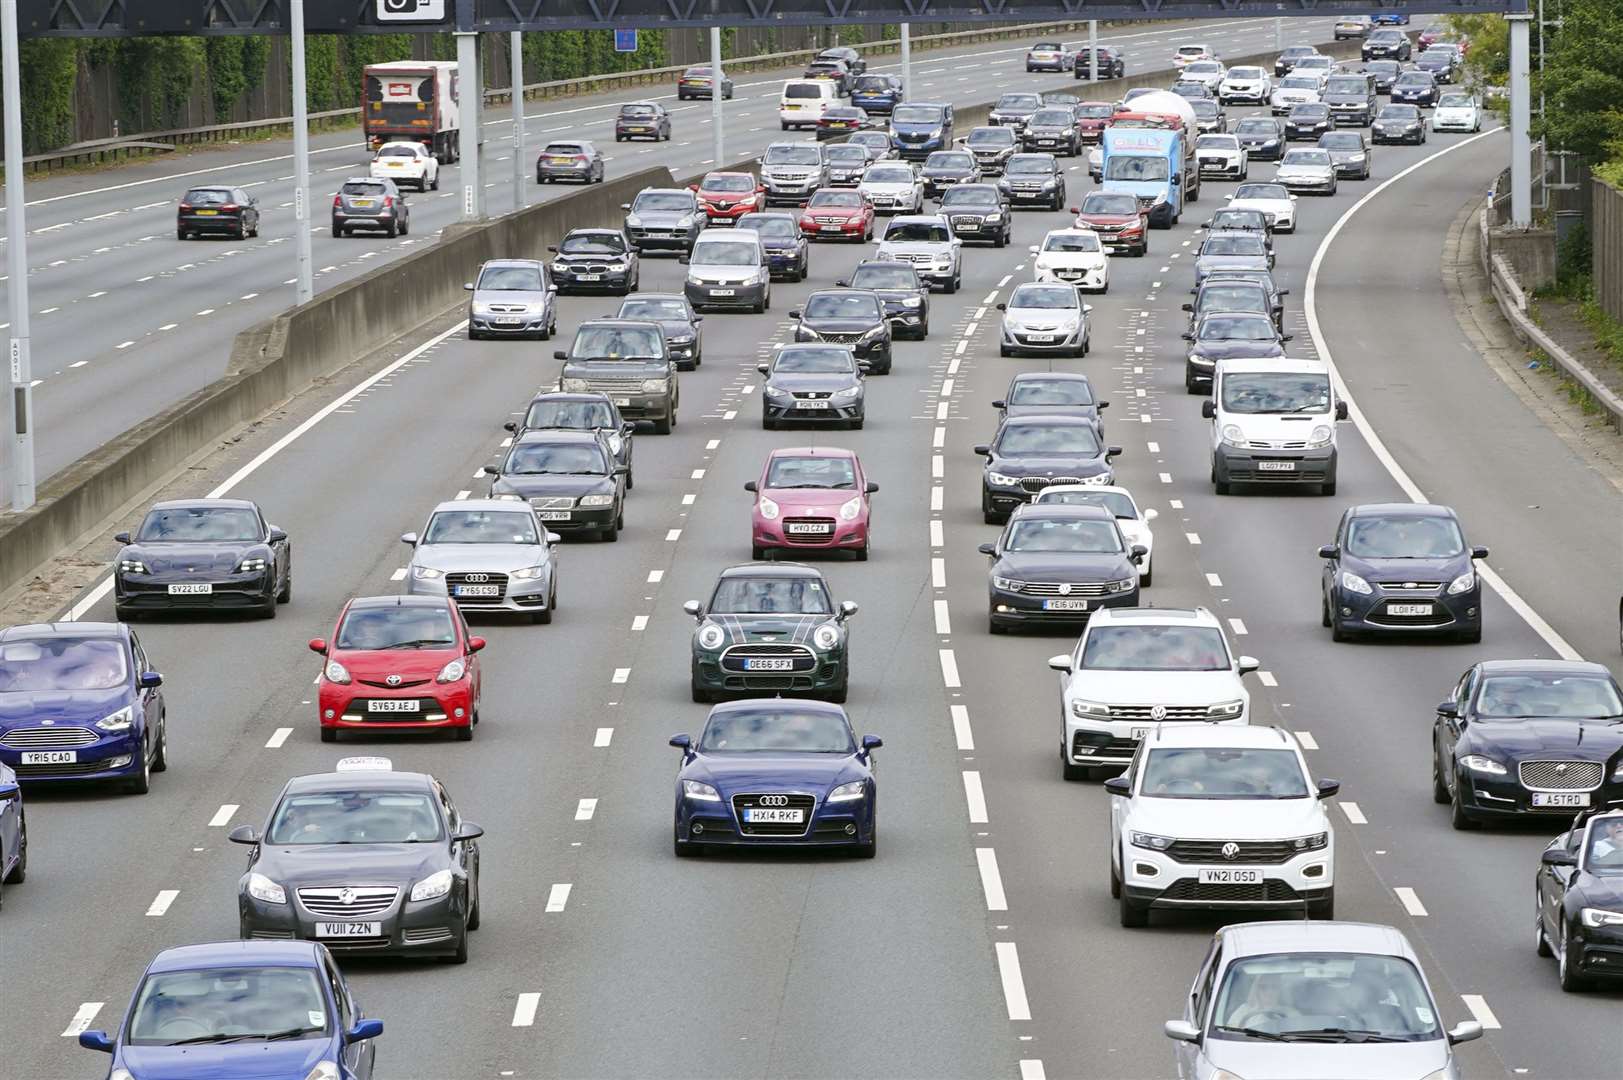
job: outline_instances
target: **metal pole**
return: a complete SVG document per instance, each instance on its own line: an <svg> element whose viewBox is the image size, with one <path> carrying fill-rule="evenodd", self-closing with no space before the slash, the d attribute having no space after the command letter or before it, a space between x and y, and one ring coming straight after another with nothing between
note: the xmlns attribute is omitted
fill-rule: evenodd
<svg viewBox="0 0 1623 1080"><path fill-rule="evenodd" d="M1522 228L1530 227L1532 223L1531 175L1531 147L1529 134L1530 90L1529 49L1529 23L1532 16L1526 13L1512 13L1505 16L1510 24L1509 78L1511 143L1511 225Z"/></svg>
<svg viewBox="0 0 1623 1080"><path fill-rule="evenodd" d="M903 100L907 100L911 84L910 72L911 62L910 23L900 23L900 54Z"/></svg>
<svg viewBox="0 0 1623 1080"><path fill-rule="evenodd" d="M10 321L8 410L11 420L12 509L18 513L28 509L35 503L35 468L32 423L32 400L28 296L23 151L20 109L20 70L17 37L17 0L0 0L0 51L3 69L6 217L8 241L8 294Z"/></svg>
<svg viewBox="0 0 1623 1080"><path fill-rule="evenodd" d="M462 220L476 220L484 216L484 193L481 181L479 135L483 86L480 76L478 32L458 32L454 34L457 45L460 123L459 138L459 160L462 183Z"/></svg>
<svg viewBox="0 0 1623 1080"><path fill-rule="evenodd" d="M1095 84L1098 80L1097 65L1098 59L1097 20L1090 20L1088 22L1088 57L1089 71L1088 84Z"/></svg>
<svg viewBox="0 0 1623 1080"><path fill-rule="evenodd" d="M724 166L723 95L723 84L724 74L722 62L721 29L719 25L710 27L710 49L712 104L711 116L713 143L713 162L718 169Z"/></svg>
<svg viewBox="0 0 1623 1080"><path fill-rule="evenodd" d="M292 57L293 152L295 163L295 195L296 304L303 305L313 299L313 266L310 194L310 178L304 31L304 0L292 0L289 7Z"/></svg>
<svg viewBox="0 0 1623 1080"><path fill-rule="evenodd" d="M1542 123L1545 117L1545 95L1542 80L1545 69L1545 48L1546 26L1544 14L1544 0L1539 0L1538 7L1538 23L1540 31L1538 45L1538 67L1541 77L1541 82L1538 112Z"/></svg>
<svg viewBox="0 0 1623 1080"><path fill-rule="evenodd" d="M529 171L524 160L524 116L522 32L510 32L510 91L512 111L513 139L513 205L515 210L524 208L527 204L525 183Z"/></svg>

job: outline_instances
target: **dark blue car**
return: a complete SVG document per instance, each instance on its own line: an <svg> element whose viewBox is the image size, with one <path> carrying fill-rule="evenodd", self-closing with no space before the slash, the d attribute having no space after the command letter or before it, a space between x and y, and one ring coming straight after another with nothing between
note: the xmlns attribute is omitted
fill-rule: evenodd
<svg viewBox="0 0 1623 1080"><path fill-rule="evenodd" d="M697 742L683 733L669 741L684 752L675 791L674 849L677 856L701 854L708 846L843 847L869 859L876 854L876 789L871 752L883 744L875 735L855 739L844 709L837 705L804 700L758 699L715 705Z"/></svg>
<svg viewBox="0 0 1623 1080"><path fill-rule="evenodd" d="M162 951L149 966L132 996L123 1025L115 1035L95 1029L79 1034L80 1046L112 1054L109 1077L145 1080L192 1077L214 1080L285 1078L289 1080L371 1080L376 1050L371 1041L383 1033L382 1020L364 1018L328 950L318 943L303 941L242 941L183 946Z"/></svg>
<svg viewBox="0 0 1623 1080"><path fill-rule="evenodd" d="M949 148L953 143L953 106L945 104L917 103L902 103L892 109L889 130L892 146L903 159L922 159L934 151Z"/></svg>
<svg viewBox="0 0 1623 1080"><path fill-rule="evenodd" d="M781 211L749 212L738 219L736 227L740 229L756 229L768 259L769 272L774 280L803 281L809 274L809 243L793 214Z"/></svg>
<svg viewBox="0 0 1623 1080"><path fill-rule="evenodd" d="M850 104L867 112L889 114L903 99L904 95L902 83L899 77L890 75L864 74L856 77L852 85Z"/></svg>
<svg viewBox="0 0 1623 1080"><path fill-rule="evenodd" d="M0 630L0 760L23 780L120 781L138 795L148 792L151 773L166 770L166 716L161 676L153 667L133 630L121 623L66 622L15 626Z"/></svg>
<svg viewBox="0 0 1623 1080"><path fill-rule="evenodd" d="M1465 642L1480 642L1482 629L1481 580L1474 562L1488 557L1488 548L1468 546L1455 512L1445 505L1397 503L1356 505L1345 512L1339 524L1335 543L1318 549L1324 564L1321 584L1322 622L1339 642L1361 633L1445 633Z"/></svg>
<svg viewBox="0 0 1623 1080"><path fill-rule="evenodd" d="M1409 25L1411 16L1406 12L1402 12L1387 10L1383 10L1370 15L1371 23L1376 26L1397 25Z"/></svg>
<svg viewBox="0 0 1623 1080"><path fill-rule="evenodd" d="M27 858L27 830L21 790L14 773L5 764L0 764L0 901L3 901L3 885L21 883L26 876Z"/></svg>

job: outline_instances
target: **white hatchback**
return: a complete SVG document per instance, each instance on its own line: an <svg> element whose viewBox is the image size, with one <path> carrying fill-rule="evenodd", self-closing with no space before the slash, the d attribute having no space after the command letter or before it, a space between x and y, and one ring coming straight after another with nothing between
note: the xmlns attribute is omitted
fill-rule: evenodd
<svg viewBox="0 0 1623 1080"><path fill-rule="evenodd" d="M419 191L435 190L439 189L439 163L424 145L413 141L386 142L378 150L369 167L369 177L373 179L390 179L400 187L412 185Z"/></svg>
<svg viewBox="0 0 1623 1080"><path fill-rule="evenodd" d="M1109 287L1109 258L1097 233L1090 229L1063 228L1049 231L1040 245L1031 246L1028 251L1035 256L1033 263L1035 280L1039 282L1065 282L1084 290L1105 293Z"/></svg>
<svg viewBox="0 0 1623 1080"><path fill-rule="evenodd" d="M1481 129L1481 110L1471 94L1455 92L1442 94L1432 114L1432 131L1451 131L1476 132Z"/></svg>

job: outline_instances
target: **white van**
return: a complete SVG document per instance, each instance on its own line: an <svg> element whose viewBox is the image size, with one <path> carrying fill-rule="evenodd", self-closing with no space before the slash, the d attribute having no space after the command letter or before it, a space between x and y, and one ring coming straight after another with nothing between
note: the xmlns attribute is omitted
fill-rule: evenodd
<svg viewBox="0 0 1623 1080"><path fill-rule="evenodd" d="M771 284L769 260L759 234L754 228L707 229L699 234L689 254L678 259L689 267L683 293L695 311L719 309L741 309L761 314L770 308Z"/></svg>
<svg viewBox="0 0 1623 1080"><path fill-rule="evenodd" d="M795 79L786 81L781 93L779 111L782 131L794 128L814 127L829 106L838 104L837 87L833 80L810 79Z"/></svg>
<svg viewBox="0 0 1623 1080"><path fill-rule="evenodd" d="M1233 483L1316 484L1323 495L1335 495L1337 470L1336 422L1348 418L1347 404L1338 397L1327 365L1320 360L1276 359L1219 359L1213 378L1212 398L1203 403L1202 415L1211 420L1212 480L1217 495L1227 495Z"/></svg>

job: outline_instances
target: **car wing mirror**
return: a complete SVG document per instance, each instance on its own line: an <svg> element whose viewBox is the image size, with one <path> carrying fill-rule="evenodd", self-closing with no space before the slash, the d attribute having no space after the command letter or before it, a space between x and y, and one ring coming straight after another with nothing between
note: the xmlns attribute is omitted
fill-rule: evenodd
<svg viewBox="0 0 1623 1080"><path fill-rule="evenodd" d="M1282 334L1280 340L1283 342L1288 342L1294 339L1294 335L1290 334Z"/></svg>
<svg viewBox="0 0 1623 1080"><path fill-rule="evenodd" d="M267 541L273 543L278 543L287 540L288 536L287 532L279 527L273 525L268 527L267 534Z"/></svg>
<svg viewBox="0 0 1623 1080"><path fill-rule="evenodd" d="M418 534L411 532L403 533L400 538L401 542L409 546L415 546L419 541Z"/></svg>
<svg viewBox="0 0 1623 1080"><path fill-rule="evenodd" d="M482 651L487 645L487 641L482 637L471 637L468 641L468 652L475 653Z"/></svg>
<svg viewBox="0 0 1623 1080"><path fill-rule="evenodd" d="M1123 448L1119 446L1107 446L1105 449L1105 456L1107 459L1119 456L1123 453Z"/></svg>
<svg viewBox="0 0 1623 1080"><path fill-rule="evenodd" d="M1322 559L1334 559L1339 557L1339 547L1336 545L1323 545L1318 550L1318 556Z"/></svg>
<svg viewBox="0 0 1623 1080"><path fill-rule="evenodd" d="M1180 334L1181 339L1187 341L1192 341L1196 339L1193 333L1186 331Z"/></svg>
<svg viewBox="0 0 1623 1080"><path fill-rule="evenodd" d="M518 430L518 424L514 421L506 421L502 426L504 430L516 434Z"/></svg>
<svg viewBox="0 0 1623 1080"><path fill-rule="evenodd" d="M560 534L548 530L545 534L545 542L550 545L560 543L562 538Z"/></svg>
<svg viewBox="0 0 1623 1080"><path fill-rule="evenodd" d="M696 619L702 618L704 614L704 608L703 604L697 601L691 600L683 604L683 611Z"/></svg>
<svg viewBox="0 0 1623 1080"><path fill-rule="evenodd" d="M1452 700L1445 700L1437 705L1435 710L1438 715L1447 718L1458 718L1459 714L1458 704Z"/></svg>
<svg viewBox="0 0 1623 1080"><path fill-rule="evenodd" d="M114 536L115 542L126 546L132 542L130 532L118 532Z"/></svg>
<svg viewBox="0 0 1623 1080"><path fill-rule="evenodd" d="M791 319L798 320L802 318L802 313L800 309L793 309L788 312L788 315Z"/></svg>
<svg viewBox="0 0 1623 1080"><path fill-rule="evenodd" d="M992 543L983 543L978 545L977 550L982 554L990 557L996 555L996 546Z"/></svg>
<svg viewBox="0 0 1623 1080"><path fill-rule="evenodd" d="M1071 654L1061 654L1049 658L1047 663L1050 668L1058 672L1069 673L1073 671L1073 664Z"/></svg>
<svg viewBox="0 0 1623 1080"><path fill-rule="evenodd" d="M990 404L993 408L1002 410L1007 408L1007 402L1003 399L997 399Z"/></svg>
<svg viewBox="0 0 1623 1080"><path fill-rule="evenodd" d="M769 373L769 365L763 363L756 365L756 370L763 375Z"/></svg>
<svg viewBox="0 0 1623 1080"><path fill-rule="evenodd" d="M864 752L870 752L883 746L883 741L881 737L871 735L864 735L861 739L861 746Z"/></svg>
<svg viewBox="0 0 1623 1080"><path fill-rule="evenodd" d="M483 836L485 831L480 825L471 822L463 821L452 834L453 841L468 841L475 840Z"/></svg>
<svg viewBox="0 0 1623 1080"><path fill-rule="evenodd" d="M238 825L230 831L227 838L230 842L245 845L255 845L261 842L261 835L252 825Z"/></svg>
<svg viewBox="0 0 1623 1080"><path fill-rule="evenodd" d="M1447 1032L1447 1037L1450 1044L1457 1044L1478 1039L1483 1035L1483 1025L1479 1022L1473 1021L1463 1021Z"/></svg>
<svg viewBox="0 0 1623 1080"><path fill-rule="evenodd" d="M1186 302L1181 305L1181 310L1192 313L1194 310L1194 304Z"/></svg>
<svg viewBox="0 0 1623 1080"><path fill-rule="evenodd" d="M384 1025L382 1019L372 1018L358 1020L345 1034L344 1037L346 1042L360 1042L379 1037L383 1033Z"/></svg>
<svg viewBox="0 0 1623 1080"><path fill-rule="evenodd" d="M1131 782L1129 778L1123 775L1109 778L1103 784L1104 790L1111 795L1128 797L1131 793Z"/></svg>
<svg viewBox="0 0 1623 1080"><path fill-rule="evenodd" d="M619 205L621 209L628 212L631 210L631 203L623 203Z"/></svg>
<svg viewBox="0 0 1623 1080"><path fill-rule="evenodd" d="M138 680L141 688L146 689L154 689L163 685L163 677L161 673L149 670L141 673Z"/></svg>
<svg viewBox="0 0 1623 1080"><path fill-rule="evenodd" d="M499 476L500 472L499 467L488 464L482 467L483 474L489 476Z"/></svg>
<svg viewBox="0 0 1623 1080"><path fill-rule="evenodd" d="M978 444L973 447L973 452L977 455L989 458L991 453L989 444Z"/></svg>
<svg viewBox="0 0 1623 1080"><path fill-rule="evenodd" d="M690 750L692 742L690 735L686 734L678 734L670 737L668 741L670 745L686 752Z"/></svg>
<svg viewBox="0 0 1623 1080"><path fill-rule="evenodd" d="M1214 419L1216 415L1216 407L1214 401L1209 399L1202 402L1201 411L1202 417L1206 419Z"/></svg>
<svg viewBox="0 0 1623 1080"><path fill-rule="evenodd" d="M1488 558L1489 554L1489 548L1482 546L1473 546L1471 550L1471 556L1473 560L1479 560Z"/></svg>
<svg viewBox="0 0 1623 1080"><path fill-rule="evenodd" d="M92 1029L81 1032L78 1037L79 1045L84 1048L111 1054L115 1050L114 1042L105 1031Z"/></svg>
<svg viewBox="0 0 1623 1080"><path fill-rule="evenodd" d="M325 639L317 638L309 639L308 646L311 651L324 656L328 650L328 645Z"/></svg>
<svg viewBox="0 0 1623 1080"><path fill-rule="evenodd" d="M877 493L880 489L879 483L872 481L866 481L864 491L868 494L872 494Z"/></svg>
<svg viewBox="0 0 1623 1080"><path fill-rule="evenodd" d="M567 361L569 357L565 351L561 350L554 350L553 359Z"/></svg>
<svg viewBox="0 0 1623 1080"><path fill-rule="evenodd" d="M1238 674L1243 675L1257 671L1260 667L1260 663L1256 658L1246 655L1242 655L1237 658L1236 667Z"/></svg>
<svg viewBox="0 0 1623 1080"><path fill-rule="evenodd" d="M1349 409L1346 401L1336 401L1334 414L1337 421L1347 420L1349 415Z"/></svg>
<svg viewBox="0 0 1623 1080"><path fill-rule="evenodd" d="M1199 1027L1185 1020L1169 1020L1164 1023L1163 1029L1166 1036L1176 1041L1198 1044L1201 1038Z"/></svg>
<svg viewBox="0 0 1623 1080"><path fill-rule="evenodd" d="M1341 782L1336 779L1324 778L1317 781L1317 798L1321 800L1332 798L1340 792Z"/></svg>
<svg viewBox="0 0 1623 1080"><path fill-rule="evenodd" d="M1007 311L1007 304L999 302L996 306L996 310L1001 311Z"/></svg>
<svg viewBox="0 0 1623 1080"><path fill-rule="evenodd" d="M474 284L471 282L465 282L463 286L465 291L474 291Z"/></svg>
<svg viewBox="0 0 1623 1080"><path fill-rule="evenodd" d="M859 606L856 602L847 600L840 602L838 618L842 621L855 616L859 610Z"/></svg>
<svg viewBox="0 0 1623 1080"><path fill-rule="evenodd" d="M1135 562L1142 561L1143 557L1149 554L1149 548L1142 544L1134 544L1129 551Z"/></svg>
<svg viewBox="0 0 1623 1080"><path fill-rule="evenodd" d="M1546 849L1541 855L1540 861L1542 865L1554 867L1571 866L1576 866L1576 853L1565 848L1556 847Z"/></svg>

